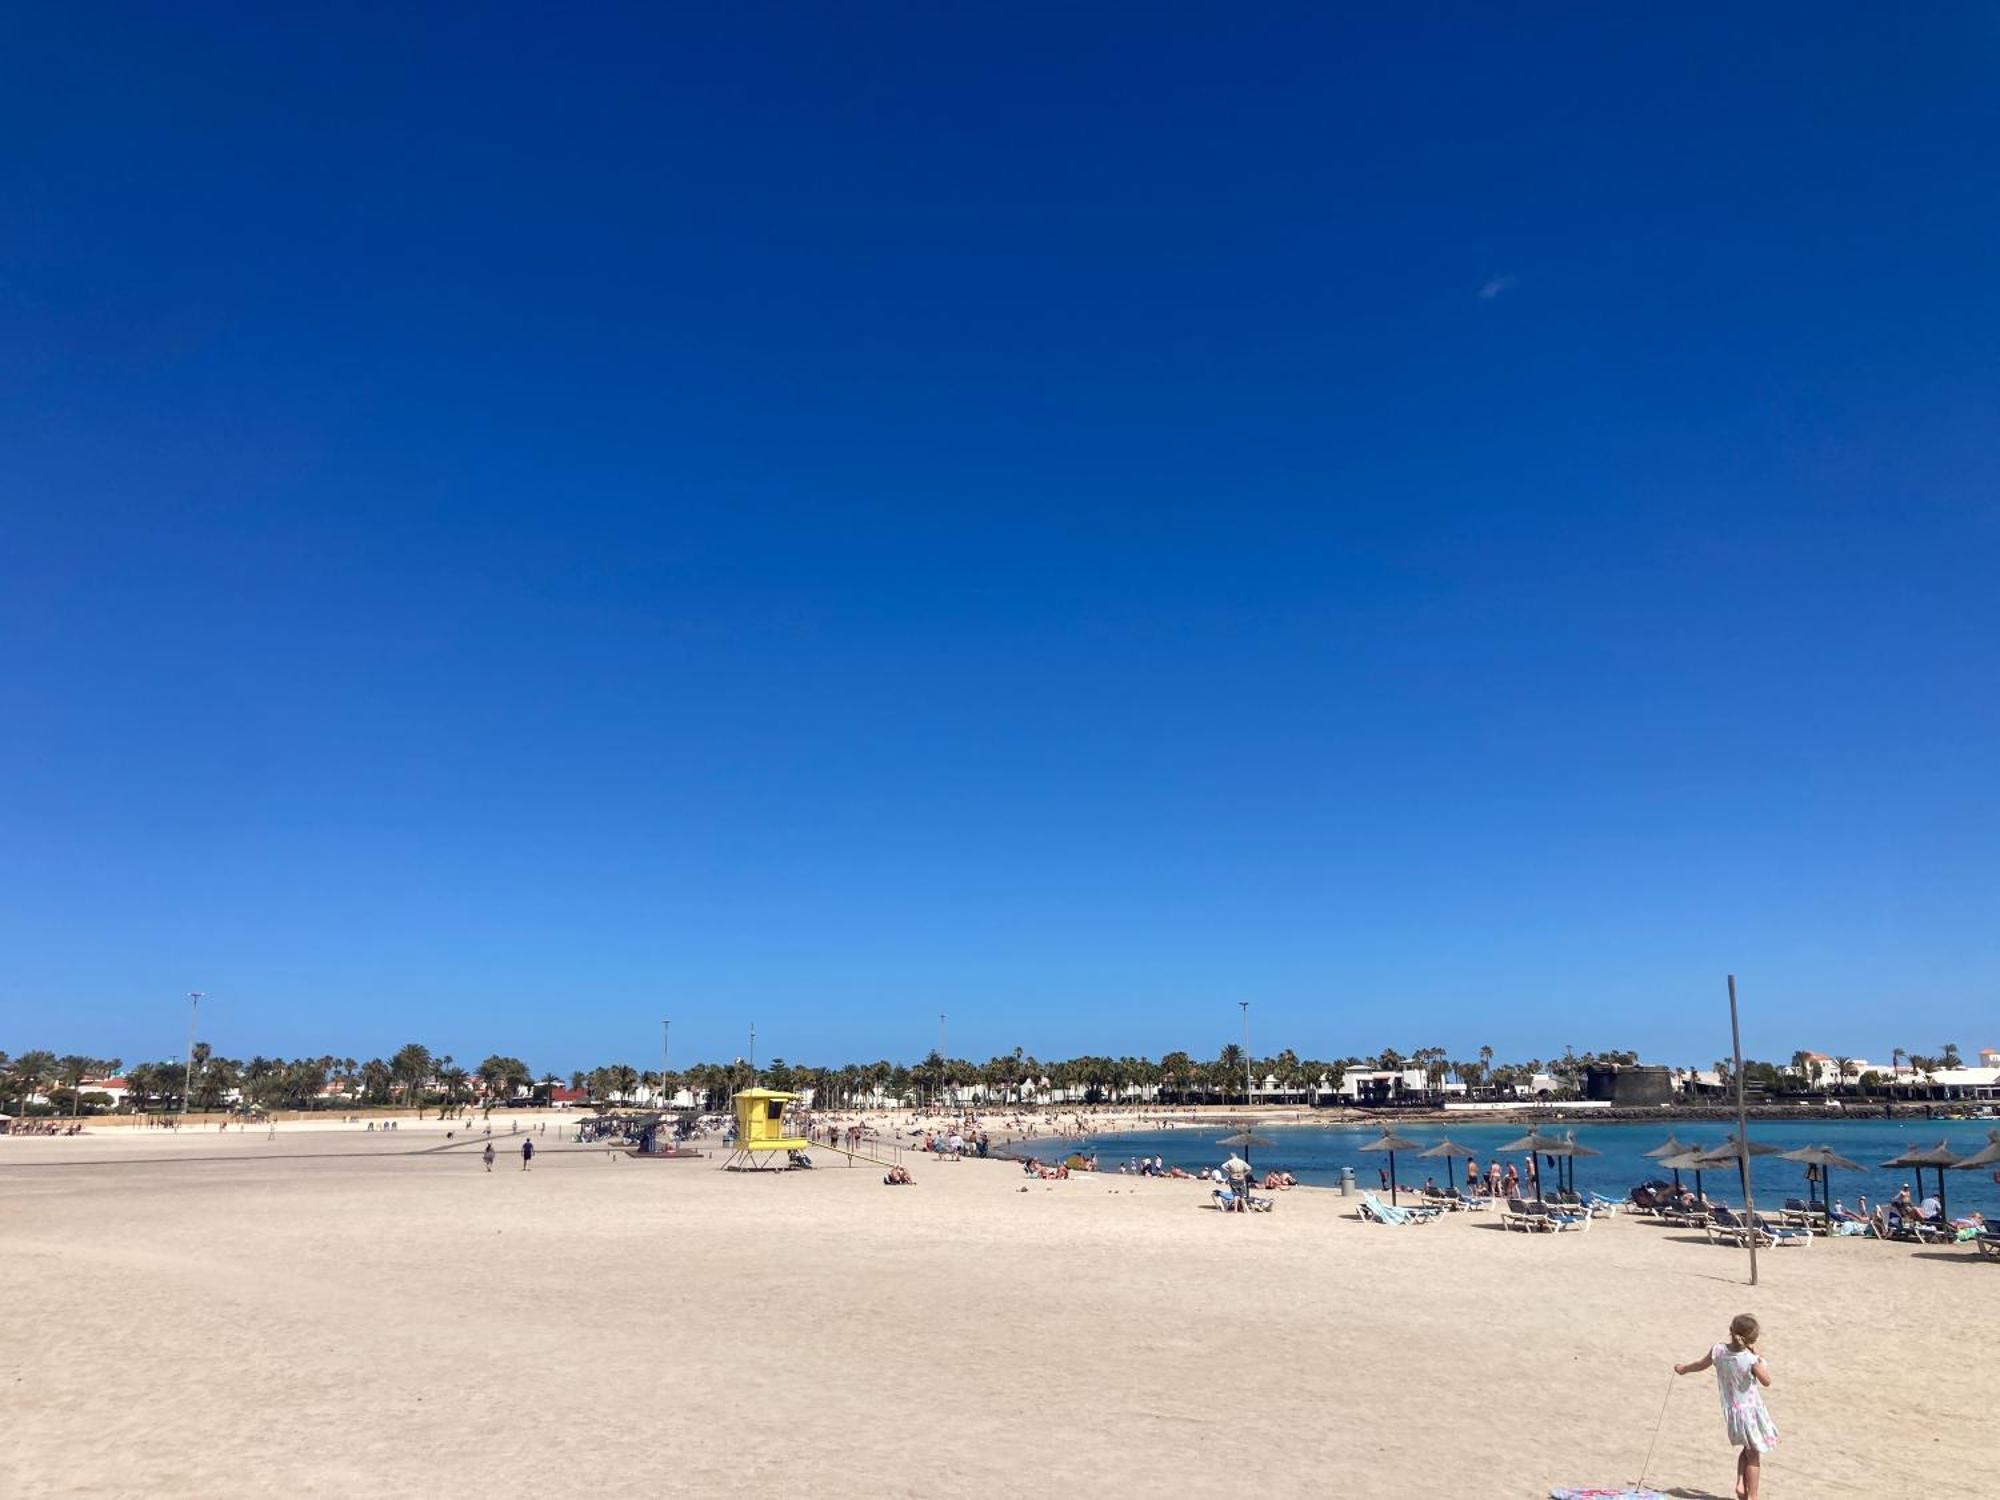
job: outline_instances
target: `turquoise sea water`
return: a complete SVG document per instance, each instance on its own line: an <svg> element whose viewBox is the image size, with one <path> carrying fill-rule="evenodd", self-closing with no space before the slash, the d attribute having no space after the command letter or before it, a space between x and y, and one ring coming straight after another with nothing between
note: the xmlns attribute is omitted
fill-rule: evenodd
<svg viewBox="0 0 2000 1500"><path fill-rule="evenodd" d="M1996 1122L1826 1120L1751 1123L1751 1141L1789 1150L1809 1144L1823 1144L1868 1169L1858 1173L1835 1171L1831 1177L1832 1196L1852 1207L1863 1192L1873 1204L1889 1198L1906 1181L1915 1190L1914 1171L1878 1165L1910 1148L1928 1148L1943 1139L1961 1158L1983 1149ZM1305 1184L1334 1185L1343 1166L1353 1166L1359 1186L1374 1190L1387 1159L1355 1149L1380 1134L1383 1126L1276 1127L1257 1130L1278 1144L1250 1152L1255 1167L1289 1169ZM1577 1188L1622 1198L1637 1181L1671 1176L1642 1154L1667 1139L1668 1123L1589 1123L1544 1121L1544 1133L1574 1133L1578 1142L1604 1154L1573 1163ZM1102 1170L1112 1171L1129 1158L1157 1155L1189 1169L1215 1166L1231 1153L1214 1143L1234 1126L1157 1130L1094 1137L1084 1149L1097 1151ZM1527 1126L1453 1121L1448 1124L1395 1123L1393 1133L1428 1146L1446 1137L1478 1151L1481 1172L1502 1144L1526 1134ZM1990 1170L1946 1171L1947 1202L1954 1215L1971 1208L2000 1215L2000 1188ZM1760 1208L1806 1194L1803 1166L1766 1157L1755 1160L1753 1184ZM1416 1187L1428 1176L1463 1183L1463 1159L1451 1162L1398 1152L1395 1175L1400 1183ZM1734 1166L1704 1174L1703 1187L1710 1199L1740 1205L1740 1186ZM1704 1122L1671 1127L1683 1144L1716 1146L1730 1131L1722 1122ZM1021 1148L1047 1158L1057 1154L1058 1142L1035 1139ZM1924 1170L1925 1192L1934 1191L1935 1172ZM1520 1168L1521 1152L1501 1157ZM1682 1180L1692 1187L1693 1174L1682 1172Z"/></svg>

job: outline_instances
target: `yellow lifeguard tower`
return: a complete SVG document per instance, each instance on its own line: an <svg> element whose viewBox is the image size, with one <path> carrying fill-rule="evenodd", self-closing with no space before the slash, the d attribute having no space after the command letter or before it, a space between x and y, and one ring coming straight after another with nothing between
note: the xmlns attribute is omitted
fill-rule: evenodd
<svg viewBox="0 0 2000 1500"><path fill-rule="evenodd" d="M798 1098L797 1094L756 1087L739 1091L734 1097L736 1132L734 1149L723 1165L729 1170L759 1169L771 1167L782 1169L790 1165L789 1153L806 1149L810 1142L791 1133L785 1121L786 1106ZM771 1161L773 1155L781 1155L783 1160Z"/></svg>

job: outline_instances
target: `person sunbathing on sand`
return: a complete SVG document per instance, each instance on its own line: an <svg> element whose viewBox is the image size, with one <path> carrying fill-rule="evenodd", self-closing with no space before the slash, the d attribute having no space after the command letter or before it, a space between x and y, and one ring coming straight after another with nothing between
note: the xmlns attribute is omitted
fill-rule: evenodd
<svg viewBox="0 0 2000 1500"><path fill-rule="evenodd" d="M885 1185L914 1185L914 1180L907 1168L900 1166L894 1166L885 1174L884 1181Z"/></svg>

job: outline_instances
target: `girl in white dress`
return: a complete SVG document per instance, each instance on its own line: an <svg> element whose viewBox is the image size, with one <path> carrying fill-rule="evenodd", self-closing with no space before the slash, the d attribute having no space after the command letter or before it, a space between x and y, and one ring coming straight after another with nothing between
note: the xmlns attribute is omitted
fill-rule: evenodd
<svg viewBox="0 0 2000 1500"><path fill-rule="evenodd" d="M1744 1313L1731 1320L1729 1343L1715 1345L1700 1361L1675 1365L1675 1374L1682 1375L1714 1367L1729 1440L1739 1447L1735 1495L1741 1500L1758 1500L1762 1453L1778 1445L1778 1434L1758 1387L1770 1387L1773 1378L1755 1347L1761 1331L1756 1317Z"/></svg>

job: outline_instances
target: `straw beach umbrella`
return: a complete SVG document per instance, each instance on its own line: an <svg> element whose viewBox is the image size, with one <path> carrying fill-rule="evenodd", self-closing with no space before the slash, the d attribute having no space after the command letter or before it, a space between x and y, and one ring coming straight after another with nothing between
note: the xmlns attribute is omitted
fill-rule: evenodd
<svg viewBox="0 0 2000 1500"><path fill-rule="evenodd" d="M1705 1167L1714 1164L1701 1150L1690 1148L1677 1155L1662 1160L1660 1166L1674 1171L1677 1189L1679 1185L1679 1173L1682 1169L1693 1171L1695 1178L1695 1193L1698 1199L1703 1198L1702 1173Z"/></svg>
<svg viewBox="0 0 2000 1500"><path fill-rule="evenodd" d="M1525 1135L1502 1145L1497 1149L1504 1153L1519 1151L1559 1158L1569 1153L1569 1143L1562 1138L1554 1135L1545 1135L1536 1127ZM1535 1184L1536 1196L1540 1197L1542 1190L1541 1173L1538 1164L1535 1168ZM1560 1177L1557 1186L1561 1187Z"/></svg>
<svg viewBox="0 0 2000 1500"><path fill-rule="evenodd" d="M2000 1168L2000 1130L1988 1130L1989 1144L1973 1155L1953 1162L1951 1168L1959 1170L1973 1170L1991 1167Z"/></svg>
<svg viewBox="0 0 2000 1500"><path fill-rule="evenodd" d="M1677 1141L1677 1137L1671 1133L1666 1142L1643 1153L1645 1157L1655 1160L1663 1167L1667 1167L1666 1158L1677 1156L1686 1152L1692 1148ZM1678 1168L1670 1168L1673 1173L1675 1190L1679 1192L1681 1185Z"/></svg>
<svg viewBox="0 0 2000 1500"><path fill-rule="evenodd" d="M1389 1162L1388 1173L1393 1206L1397 1202L1396 1191L1395 1155L1396 1151L1418 1151L1421 1145L1386 1131L1380 1136L1356 1149L1365 1154L1387 1154Z"/></svg>
<svg viewBox="0 0 2000 1500"><path fill-rule="evenodd" d="M1705 1154L1714 1157L1727 1157L1735 1160L1746 1154L1750 1157L1768 1156L1781 1154L1782 1148L1775 1145L1754 1141L1747 1142L1747 1148L1733 1132L1720 1144L1711 1148L1701 1148Z"/></svg>
<svg viewBox="0 0 2000 1500"><path fill-rule="evenodd" d="M1451 1166L1452 1159L1461 1158L1472 1160L1476 1159L1476 1152L1453 1141L1448 1137L1418 1153L1422 1158L1444 1158L1447 1162L1448 1186L1456 1187L1456 1175Z"/></svg>
<svg viewBox="0 0 2000 1500"><path fill-rule="evenodd" d="M1829 1219L1831 1201L1828 1174L1832 1169L1855 1171L1864 1170L1860 1165L1839 1155L1825 1145L1809 1146L1779 1153L1777 1159L1797 1162L1817 1168L1822 1207Z"/></svg>
<svg viewBox="0 0 2000 1500"><path fill-rule="evenodd" d="M1744 1190L1746 1212L1750 1206L1750 1159L1762 1156L1774 1156L1781 1153L1782 1147L1759 1142L1741 1140L1733 1133L1717 1146L1700 1150L1710 1168L1733 1164L1738 1169L1740 1184Z"/></svg>
<svg viewBox="0 0 2000 1500"><path fill-rule="evenodd" d="M1242 1130L1213 1143L1219 1146L1241 1149L1247 1158L1251 1148L1270 1148L1277 1144L1274 1140L1257 1134L1249 1130Z"/></svg>
<svg viewBox="0 0 2000 1500"><path fill-rule="evenodd" d="M2000 1130L1989 1130L1988 1135L1988 1145L1975 1154L1952 1163L1952 1170L1975 1170L1994 1167L1994 1180L2000 1184ZM1995 1221L1988 1219L1988 1230L1995 1228Z"/></svg>
<svg viewBox="0 0 2000 1500"><path fill-rule="evenodd" d="M1948 1205L1945 1192L1943 1174L1944 1168L1958 1165L1959 1157L1942 1138L1934 1147L1908 1150L1882 1165L1886 1167L1911 1167L1917 1171L1918 1199L1922 1197L1923 1180L1922 1173L1925 1167L1936 1169L1941 1218L1948 1220Z"/></svg>
<svg viewBox="0 0 2000 1500"><path fill-rule="evenodd" d="M1604 1154L1597 1149L1578 1143L1573 1130L1565 1133L1565 1142L1569 1164L1569 1190L1575 1192L1574 1164L1575 1160L1587 1157L1600 1157Z"/></svg>

